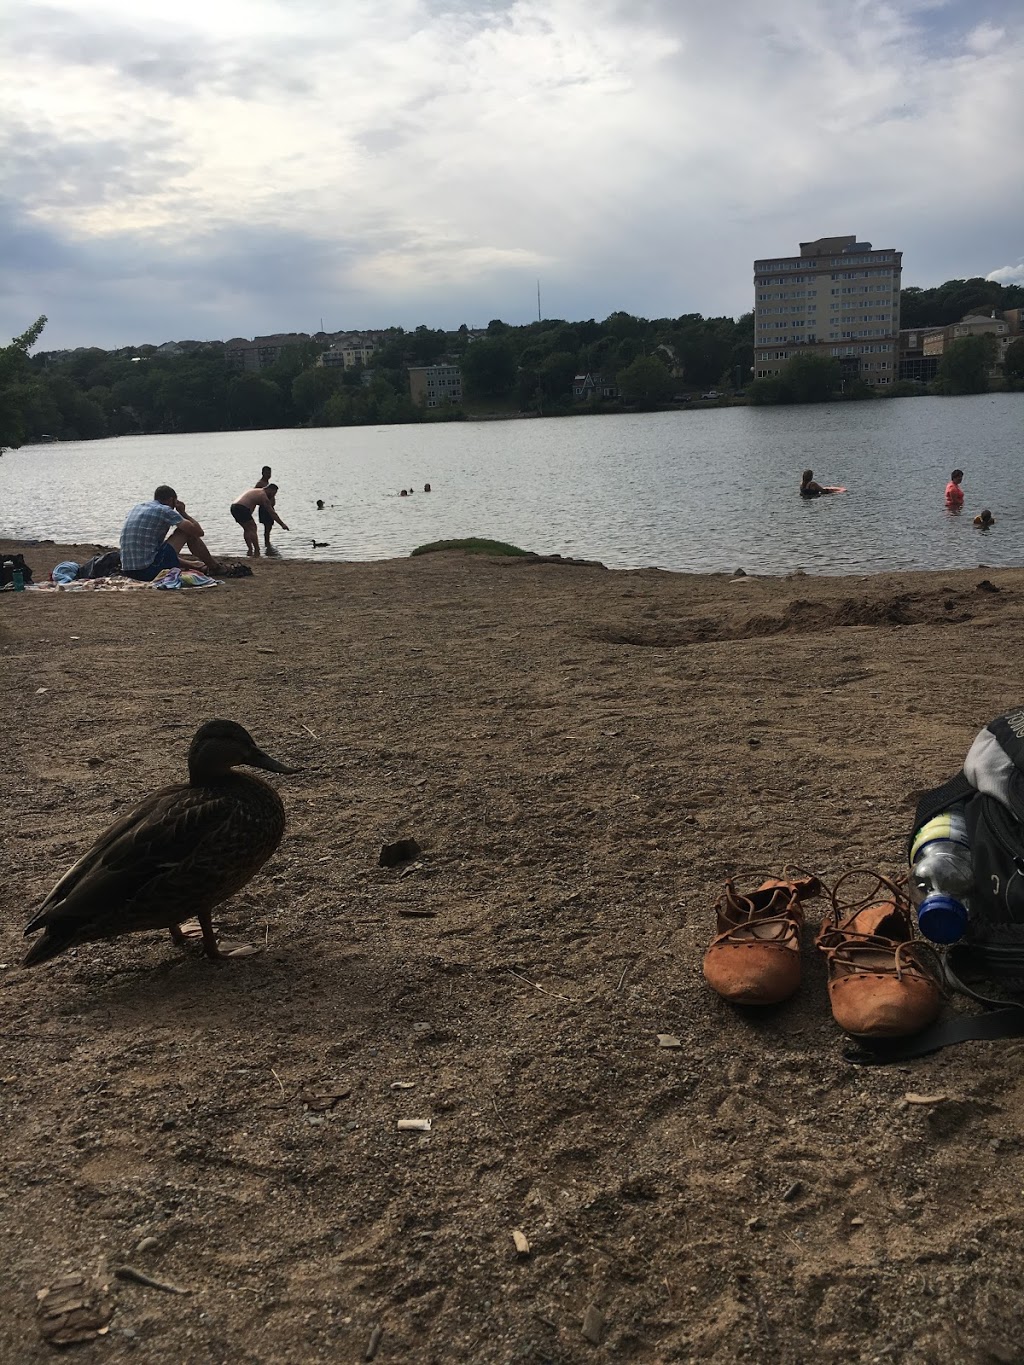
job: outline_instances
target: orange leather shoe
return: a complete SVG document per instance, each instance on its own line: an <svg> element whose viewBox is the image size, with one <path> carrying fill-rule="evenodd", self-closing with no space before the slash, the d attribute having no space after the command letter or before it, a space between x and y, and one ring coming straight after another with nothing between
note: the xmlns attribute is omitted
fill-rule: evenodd
<svg viewBox="0 0 1024 1365"><path fill-rule="evenodd" d="M703 959L703 972L707 981L721 997L733 1003L745 1005L772 1005L787 999L799 986L801 973L800 936L804 921L801 900L817 895L821 888L817 877L805 876L794 880L770 879L748 895L738 894L731 879L726 881L724 893L717 904L717 932Z"/></svg>
<svg viewBox="0 0 1024 1365"><path fill-rule="evenodd" d="M832 909L818 933L817 945L827 958L829 1000L835 1020L844 1031L858 1037L893 1038L915 1034L934 1021L943 1005L942 993L922 939L915 939L912 907L901 891L883 876L866 870L848 873L838 881L832 895ZM868 890L859 900L842 899L840 889L851 878L859 878Z"/></svg>

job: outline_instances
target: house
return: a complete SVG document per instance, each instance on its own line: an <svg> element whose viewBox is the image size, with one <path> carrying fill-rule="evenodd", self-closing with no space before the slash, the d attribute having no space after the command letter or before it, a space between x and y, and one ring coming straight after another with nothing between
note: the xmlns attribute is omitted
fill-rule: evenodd
<svg viewBox="0 0 1024 1365"><path fill-rule="evenodd" d="M572 391L574 398L589 401L595 397L604 398L616 398L620 395L617 386L611 381L605 380L600 374L594 375L591 371L574 376L572 383Z"/></svg>

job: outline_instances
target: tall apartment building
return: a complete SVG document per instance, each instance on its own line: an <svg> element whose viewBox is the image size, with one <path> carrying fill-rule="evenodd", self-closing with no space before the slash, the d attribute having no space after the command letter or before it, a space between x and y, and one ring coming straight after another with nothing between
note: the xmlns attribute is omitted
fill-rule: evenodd
<svg viewBox="0 0 1024 1365"><path fill-rule="evenodd" d="M902 253L891 249L874 250L870 242L859 242L855 236L838 236L800 244L800 256L754 261L755 306L754 367L756 378L774 377L797 354L811 353L838 360L844 378L859 378L874 386L894 383L898 372L898 348Z"/></svg>

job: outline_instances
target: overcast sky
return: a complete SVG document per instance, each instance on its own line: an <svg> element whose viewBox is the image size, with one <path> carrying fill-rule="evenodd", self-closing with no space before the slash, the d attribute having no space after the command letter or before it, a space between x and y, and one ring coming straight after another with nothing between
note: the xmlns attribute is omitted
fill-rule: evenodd
<svg viewBox="0 0 1024 1365"><path fill-rule="evenodd" d="M1024 3L1016 0L377 0L6 0L0 76L0 341L47 313L43 349L306 330L425 324L447 328L536 318L538 277L544 317L601 318L618 309L651 317L749 312L754 257L798 253L798 241L845 232L904 252L904 286L979 274L1024 283L1024 86Z"/></svg>

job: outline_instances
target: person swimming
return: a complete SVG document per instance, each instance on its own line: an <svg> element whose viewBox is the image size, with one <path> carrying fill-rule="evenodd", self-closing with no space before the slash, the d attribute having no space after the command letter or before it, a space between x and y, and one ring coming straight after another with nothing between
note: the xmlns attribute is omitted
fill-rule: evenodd
<svg viewBox="0 0 1024 1365"><path fill-rule="evenodd" d="M322 499L316 499L316 506L317 510L324 510L325 504Z"/></svg>
<svg viewBox="0 0 1024 1365"><path fill-rule="evenodd" d="M973 525L987 529L995 524L995 519L990 510L986 508L973 518Z"/></svg>
<svg viewBox="0 0 1024 1365"><path fill-rule="evenodd" d="M799 494L802 498L816 498L824 494L828 494L838 491L835 487L823 486L817 483L813 477L813 470L805 469L802 475Z"/></svg>

